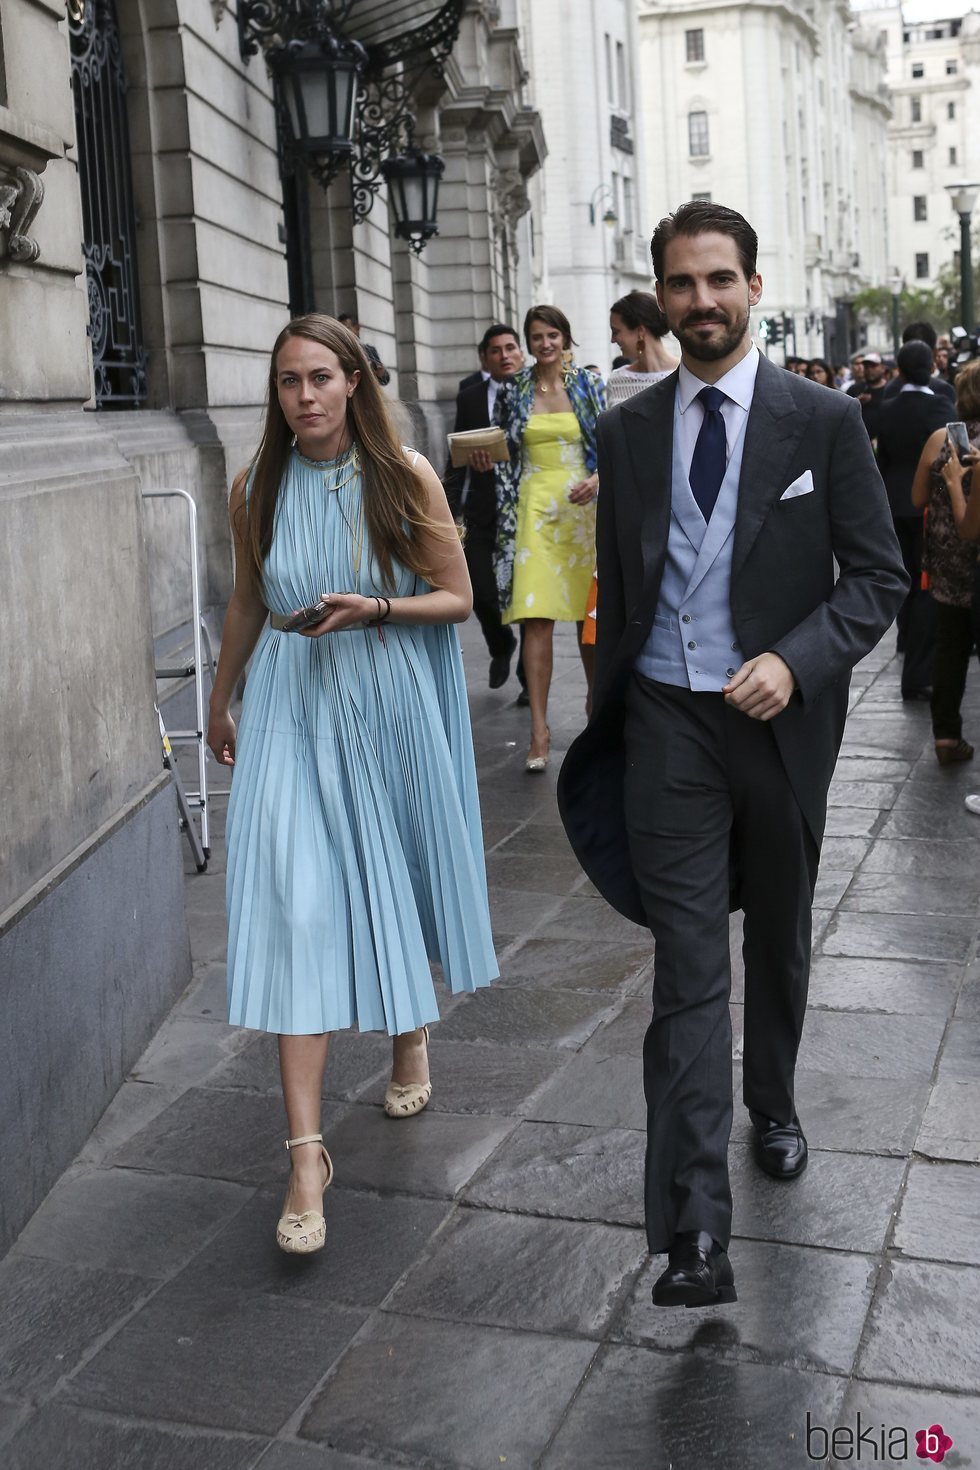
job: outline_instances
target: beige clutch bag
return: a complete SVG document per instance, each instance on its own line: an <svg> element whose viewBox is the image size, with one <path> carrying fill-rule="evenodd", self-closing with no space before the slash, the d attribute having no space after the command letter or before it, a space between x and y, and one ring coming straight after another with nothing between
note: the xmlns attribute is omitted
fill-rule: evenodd
<svg viewBox="0 0 980 1470"><path fill-rule="evenodd" d="M456 468L469 465L473 449L483 449L489 451L491 459L495 462L503 462L509 458L505 433L502 427L494 426L486 428L450 433L448 437L452 466Z"/></svg>

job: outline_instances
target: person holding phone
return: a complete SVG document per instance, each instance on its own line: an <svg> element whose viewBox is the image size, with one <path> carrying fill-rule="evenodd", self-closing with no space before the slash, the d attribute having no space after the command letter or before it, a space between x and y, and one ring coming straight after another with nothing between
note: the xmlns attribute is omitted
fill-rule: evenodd
<svg viewBox="0 0 980 1470"><path fill-rule="evenodd" d="M218 761L234 768L227 824L228 1008L230 1023L277 1034L292 1174L276 1237L283 1251L307 1254L325 1242L322 1195L334 1171L320 1131L321 1088L331 1032L347 1028L387 1031L393 1038L392 1072L383 1107L391 1118L404 1119L424 1109L430 1096L426 1024L439 1018L429 962L438 962L453 993L488 985L498 974L490 927L476 777L462 663L454 625L470 615L472 594L464 556L440 480L424 458L401 447L381 390L357 336L330 317L314 314L294 319L272 347L265 428L256 457L234 482L229 505L237 568L210 705L207 742ZM238 731L230 711L233 690L254 650Z"/></svg>
<svg viewBox="0 0 980 1470"><path fill-rule="evenodd" d="M961 706L976 629L974 594L978 553L972 537L980 534L980 524L973 530L977 509L971 506L966 468L952 448L951 434L968 463L974 462L970 447L980 445L980 361L970 362L961 369L956 378L956 408L959 419L933 431L923 448L910 495L915 506L927 508L923 563L936 613L931 713L937 761L944 766L971 760L975 749L962 735Z"/></svg>

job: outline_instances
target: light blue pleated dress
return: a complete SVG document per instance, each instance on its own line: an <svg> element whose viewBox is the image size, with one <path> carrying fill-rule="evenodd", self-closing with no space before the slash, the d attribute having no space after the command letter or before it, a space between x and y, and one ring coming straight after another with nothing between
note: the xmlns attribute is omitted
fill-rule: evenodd
<svg viewBox="0 0 980 1470"><path fill-rule="evenodd" d="M486 986L499 974L492 943L474 759L462 661L455 626L400 624L335 632L313 639L264 627L255 653L241 714L227 823L228 1007L231 1024L282 1034L311 1034L353 1027L398 1034L439 1018L428 961L438 962L453 993ZM382 589L361 514L362 477L349 457L316 465L293 449L280 492L263 590L269 609L284 615L330 591L382 592L402 598L431 589L398 566L395 588Z"/></svg>

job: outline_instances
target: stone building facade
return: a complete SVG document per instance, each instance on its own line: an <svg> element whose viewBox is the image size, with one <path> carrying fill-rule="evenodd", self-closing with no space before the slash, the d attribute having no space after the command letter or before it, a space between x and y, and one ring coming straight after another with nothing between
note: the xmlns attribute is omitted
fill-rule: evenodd
<svg viewBox="0 0 980 1470"><path fill-rule="evenodd" d="M970 0L906 0L902 3L866 4L860 10L861 27L881 33L886 47L888 83L894 104L888 136L893 265L909 286L931 287L939 270L951 263L959 245L959 226L945 186L965 180L980 182L980 8Z"/></svg>
<svg viewBox="0 0 980 1470"><path fill-rule="evenodd" d="M257 446L272 341L290 314L289 217L272 85L263 55L242 59L235 7L224 0L0 0L0 602L5 632L0 659L0 777L3 860L0 864L0 998L7 1023L0 1044L0 1251L74 1153L190 974L175 797L162 758L155 704L174 688L155 683L155 656L182 638L189 616L189 572L175 503L142 499L149 488L183 487L198 505L205 603L220 610L233 585L226 488ZM488 319L514 314L526 287L528 183L546 155L540 118L525 98L516 1L457 0L459 32L442 72L422 68L412 99L420 145L445 157L437 235L419 257L393 231L383 184L365 221L353 226L349 177L309 189L308 266L316 309L354 314L392 372L391 392L401 400L406 438L441 459L447 406ZM442 0L393 7L355 0L349 18L384 30L386 11L422 23L448 8ZM110 209L114 247L101 265L91 241L93 214ZM117 99L85 90L110 80Z"/></svg>
<svg viewBox="0 0 980 1470"><path fill-rule="evenodd" d="M645 82L640 74L636 0L604 0L603 5L568 4L563 0L521 0L520 31L533 103L540 113L548 143L548 159L531 184L532 222L530 294L521 301L523 311L536 302L554 303L566 311L577 342L576 357L580 363L595 363L605 376L618 349L610 344L609 309L614 300L634 289L651 290L649 240L663 201L651 195L641 115Z"/></svg>

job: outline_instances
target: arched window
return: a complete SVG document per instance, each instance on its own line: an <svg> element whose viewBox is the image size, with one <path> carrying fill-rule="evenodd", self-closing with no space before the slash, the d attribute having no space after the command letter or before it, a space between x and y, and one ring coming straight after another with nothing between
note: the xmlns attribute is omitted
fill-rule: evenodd
<svg viewBox="0 0 980 1470"><path fill-rule="evenodd" d="M89 334L92 342L96 405L100 408L138 407L147 395L146 357L141 326L125 79L114 0L75 0L69 7L69 32L83 222L83 244L89 308Z"/></svg>

